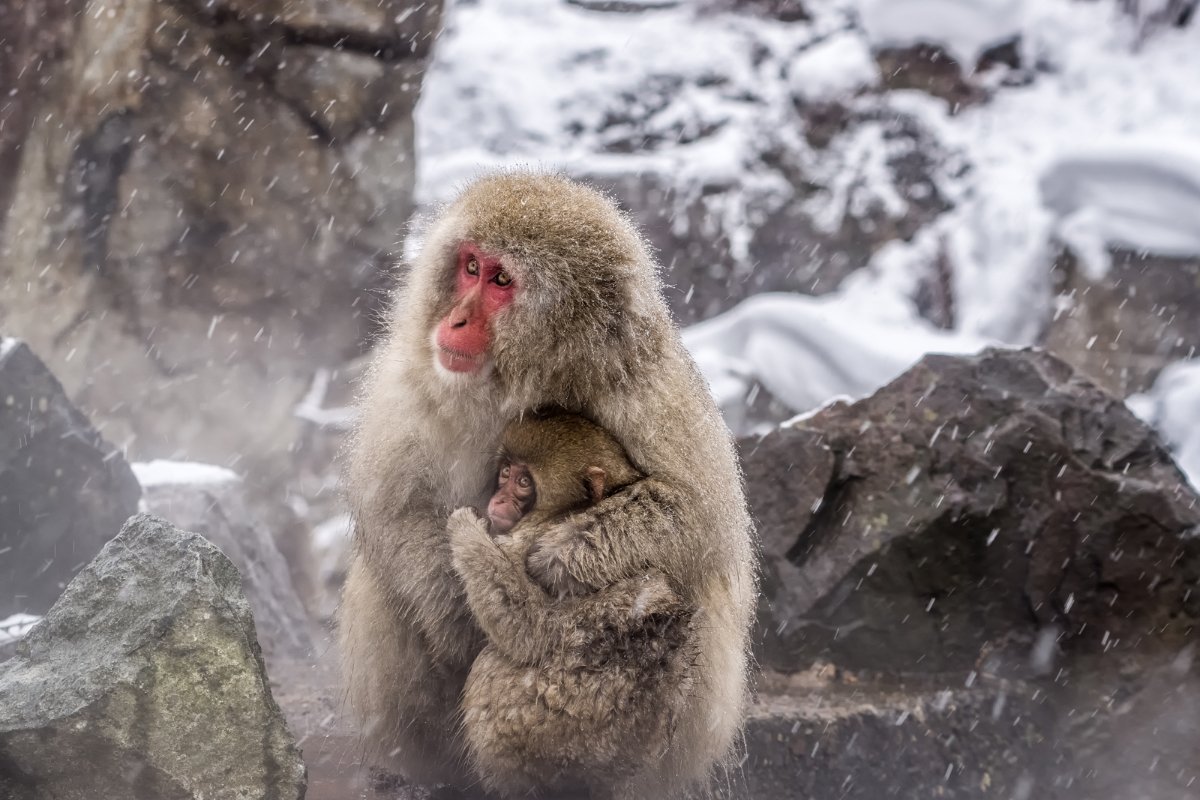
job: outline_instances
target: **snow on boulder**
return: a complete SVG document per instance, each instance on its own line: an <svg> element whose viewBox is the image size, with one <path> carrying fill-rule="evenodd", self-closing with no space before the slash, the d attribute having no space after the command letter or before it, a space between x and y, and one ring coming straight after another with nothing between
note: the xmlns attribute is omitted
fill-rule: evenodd
<svg viewBox="0 0 1200 800"><path fill-rule="evenodd" d="M1049 163L1038 180L1043 204L1059 218L1059 237L1073 248L1093 277L1101 277L1108 268L1107 248L1118 247L1172 257L1200 256L1200 167L1200 141L1182 141L1138 139L1097 146L1072 148Z"/></svg>
<svg viewBox="0 0 1200 800"><path fill-rule="evenodd" d="M170 485L207 485L241 481L239 476L231 470L214 465L195 462L164 460L153 460L149 462L138 462L131 465L135 476L144 489Z"/></svg>
<svg viewBox="0 0 1200 800"><path fill-rule="evenodd" d="M235 565L206 539L177 529L151 516L130 518L119 534L77 575L43 621L17 645L17 655L0 666L0 797L48 798L269 798L297 800L305 795L305 766L269 687L250 610Z"/></svg>
<svg viewBox="0 0 1200 800"><path fill-rule="evenodd" d="M865 41L857 33L841 32L822 40L798 54L788 69L788 81L793 97L808 103L829 102L852 95L860 89L878 84L879 70Z"/></svg>
<svg viewBox="0 0 1200 800"><path fill-rule="evenodd" d="M1180 467L1187 475L1193 487L1200 488L1200 419L1200 359L1175 363L1164 369L1148 392L1130 397L1127 403L1138 416L1157 429L1169 444Z"/></svg>
<svg viewBox="0 0 1200 800"><path fill-rule="evenodd" d="M967 70L973 69L983 51L1019 36L1024 18L1025 0L860 0L859 8L861 24L874 48L902 48L923 44L939 46Z"/></svg>

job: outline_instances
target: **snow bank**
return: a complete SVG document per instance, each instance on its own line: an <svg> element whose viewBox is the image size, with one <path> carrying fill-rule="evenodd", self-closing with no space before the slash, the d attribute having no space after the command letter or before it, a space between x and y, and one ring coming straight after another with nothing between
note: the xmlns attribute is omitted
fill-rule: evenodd
<svg viewBox="0 0 1200 800"><path fill-rule="evenodd" d="M144 488L168 485L205 485L239 481L242 479L234 472L225 468L208 464L193 462L162 460L132 463L131 467L140 485Z"/></svg>
<svg viewBox="0 0 1200 800"><path fill-rule="evenodd" d="M23 637L34 625L40 621L42 617L23 613L19 613L0 620L0 645L8 644L16 641Z"/></svg>
<svg viewBox="0 0 1200 800"><path fill-rule="evenodd" d="M709 383L716 399L735 431L742 427L741 409L748 394L757 382L790 408L800 413L838 397L861 398L891 381L928 352L974 353L988 344L982 339L933 329L910 313L900 310L901 318L873 317L855 311L862 301L852 291L819 298L783 293L755 295L728 312L684 330L683 339Z"/></svg>
<svg viewBox="0 0 1200 800"><path fill-rule="evenodd" d="M919 44L938 45L968 71L972 71L981 54L989 48L1013 39L1021 33L1025 19L1025 0L860 0L859 9L861 24L874 47L906 47Z"/></svg>
<svg viewBox="0 0 1200 800"><path fill-rule="evenodd" d="M863 87L873 86L879 82L879 70L865 41L855 33L841 32L821 41L800 53L788 68L788 82L794 96L808 102L827 102L851 96Z"/></svg>
<svg viewBox="0 0 1200 800"><path fill-rule="evenodd" d="M1130 397L1127 403L1133 412L1160 432L1170 447L1178 464L1188 477L1193 487L1200 489L1200 360L1176 362L1164 369L1148 392Z"/></svg>
<svg viewBox="0 0 1200 800"><path fill-rule="evenodd" d="M1178 141L1162 137L1142 138L1074 149L1053 160L1043 172L1039 185L1043 203L1057 216L1060 237L1073 246L1095 278L1101 276L1107 268L1106 247L1112 245L1169 256L1188 257L1200 255L1200 138Z"/></svg>

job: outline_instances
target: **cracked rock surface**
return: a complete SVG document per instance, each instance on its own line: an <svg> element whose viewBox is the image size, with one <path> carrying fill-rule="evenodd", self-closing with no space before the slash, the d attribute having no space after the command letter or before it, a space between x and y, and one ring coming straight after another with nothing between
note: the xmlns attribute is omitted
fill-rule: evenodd
<svg viewBox="0 0 1200 800"><path fill-rule="evenodd" d="M241 592L239 575L232 562L199 535L183 532L152 516L136 515L71 584L42 623L19 643L16 657L0 665L0 796L22 800L144 797L159 800L229 800L252 797L298 800L304 796L305 767L268 685L249 606Z"/></svg>
<svg viewBox="0 0 1200 800"><path fill-rule="evenodd" d="M117 442L146 459L186 451L194 459L224 463L237 452L264 458L285 451L298 434L292 409L320 365L333 365L358 352L387 279L384 268L413 207L412 110L441 9L437 1L414 7L405 2L159 2L140 0L115 5L71 0L60 15L6 13L14 72L30 73L17 105L7 109L0 177L10 178L0 196L0 316L45 358L80 405ZM130 403L129 386L139 386L139 401Z"/></svg>
<svg viewBox="0 0 1200 800"><path fill-rule="evenodd" d="M1155 434L1118 401L1046 352L991 349L973 357L929 356L871 397L850 405L838 403L742 445L749 497L764 550L764 594L759 613L758 657L765 671L747 733L747 755L733 795L752 797L1005 797L1078 799L1096 797L1199 797L1196 641L1200 609L1200 502Z"/></svg>

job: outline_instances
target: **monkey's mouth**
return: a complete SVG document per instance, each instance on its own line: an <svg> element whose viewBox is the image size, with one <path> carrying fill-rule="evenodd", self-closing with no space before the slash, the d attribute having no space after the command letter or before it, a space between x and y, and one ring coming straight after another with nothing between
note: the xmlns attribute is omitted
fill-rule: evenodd
<svg viewBox="0 0 1200 800"><path fill-rule="evenodd" d="M485 365L486 359L485 354L473 355L454 350L443 345L437 345L437 358L440 365L448 371L456 373L472 373L477 372Z"/></svg>

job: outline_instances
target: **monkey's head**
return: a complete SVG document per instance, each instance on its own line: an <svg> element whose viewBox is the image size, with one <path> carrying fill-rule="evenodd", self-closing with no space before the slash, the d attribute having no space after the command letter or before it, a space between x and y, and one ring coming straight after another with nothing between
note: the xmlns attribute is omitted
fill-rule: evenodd
<svg viewBox="0 0 1200 800"><path fill-rule="evenodd" d="M607 495L638 480L641 476L629 461L624 449L607 431L579 416L561 413L528 415L509 424L503 433L496 492L487 505L492 534L506 534L522 519L540 522L592 505Z"/></svg>
<svg viewBox="0 0 1200 800"><path fill-rule="evenodd" d="M518 408L550 404L575 405L596 385L616 385L631 380L636 368L642 372L665 343L647 332L662 329L668 317L660 295L657 269L639 233L612 200L597 191L559 176L508 172L482 179L469 186L428 231L416 274L436 299L422 320L428 332L429 356L439 374L453 386L492 380L503 386L512 405Z"/></svg>

